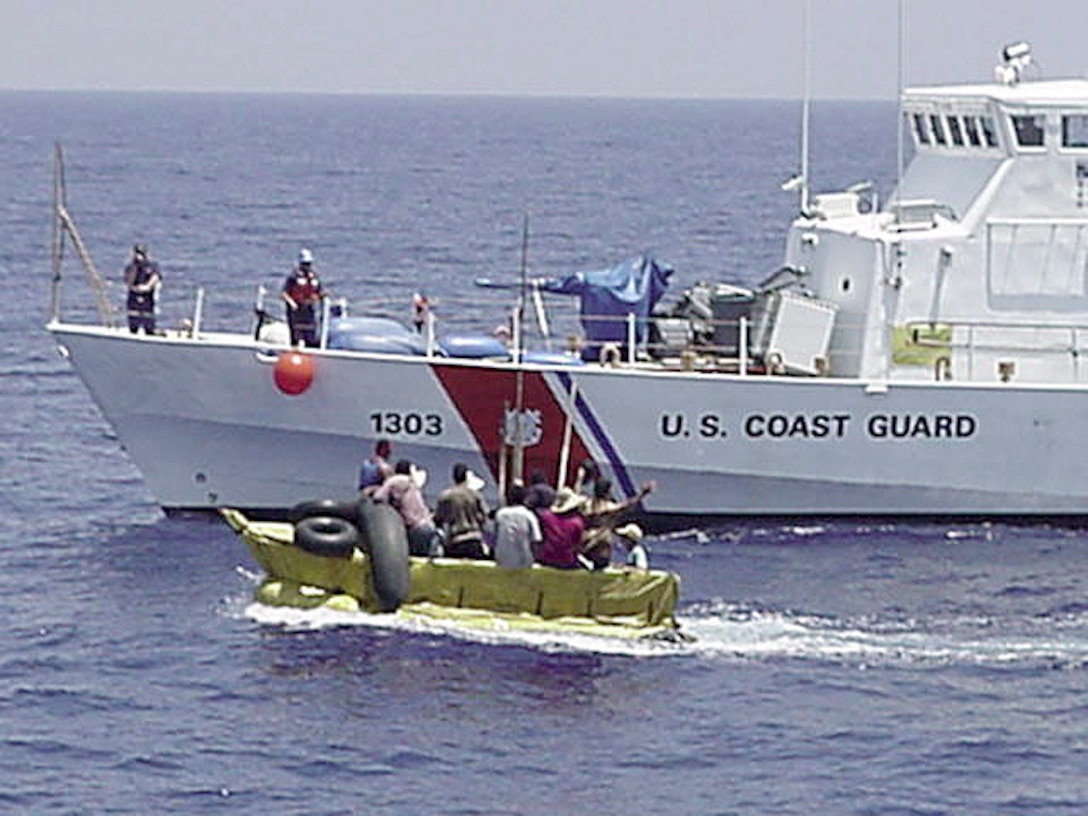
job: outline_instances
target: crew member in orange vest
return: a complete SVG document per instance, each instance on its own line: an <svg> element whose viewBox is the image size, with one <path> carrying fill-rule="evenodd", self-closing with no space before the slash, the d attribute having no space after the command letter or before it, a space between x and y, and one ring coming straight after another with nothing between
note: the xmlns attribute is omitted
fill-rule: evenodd
<svg viewBox="0 0 1088 816"><path fill-rule="evenodd" d="M286 278L282 292L282 297L286 305L287 320L290 328L291 344L295 346L302 344L313 347L318 345L316 333L316 309L324 295L321 284L313 267L313 255L309 249L304 248L299 253L297 267Z"/></svg>

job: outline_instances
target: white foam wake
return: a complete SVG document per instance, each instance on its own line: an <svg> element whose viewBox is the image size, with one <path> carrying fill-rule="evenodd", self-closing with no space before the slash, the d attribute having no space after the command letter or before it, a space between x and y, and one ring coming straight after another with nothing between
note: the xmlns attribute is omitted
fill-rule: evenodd
<svg viewBox="0 0 1088 816"><path fill-rule="evenodd" d="M964 618L958 619L894 621L850 621L769 610L760 610L722 602L691 609L684 618L684 629L697 638L690 648L696 652L748 659L800 659L855 663L860 665L898 663L946 665L951 664L992 664L1041 663L1066 667L1078 667L1088 664L1088 619L1021 621L1005 626L998 622Z"/></svg>

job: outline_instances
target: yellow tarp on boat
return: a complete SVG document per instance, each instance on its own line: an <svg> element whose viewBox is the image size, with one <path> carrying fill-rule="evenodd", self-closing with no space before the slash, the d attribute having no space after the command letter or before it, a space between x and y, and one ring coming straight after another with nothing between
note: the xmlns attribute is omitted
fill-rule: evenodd
<svg viewBox="0 0 1088 816"><path fill-rule="evenodd" d="M412 558L410 564L410 590L404 606L417 607L421 615L428 606L448 609L481 610L508 616L525 616L548 621L564 618L628 627L675 627L673 616L679 593L679 579L675 574L662 571L638 571L612 568L601 571L561 570L538 566L514 570L501 568L488 561ZM293 526L286 523L251 522L235 510L223 510L224 517L246 542L255 558L272 579L286 579L277 584L268 581L259 596L267 602L309 605L297 587L317 587L333 596L341 594L356 598L361 609L372 611L379 607L370 582L368 558L358 549L342 558L315 555L293 545ZM314 605L320 602L318 594L313 596Z"/></svg>

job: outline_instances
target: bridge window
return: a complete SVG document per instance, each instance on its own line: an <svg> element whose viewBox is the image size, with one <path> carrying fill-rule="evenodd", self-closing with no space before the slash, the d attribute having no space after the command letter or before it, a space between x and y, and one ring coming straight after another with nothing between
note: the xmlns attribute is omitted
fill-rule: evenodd
<svg viewBox="0 0 1088 816"><path fill-rule="evenodd" d="M947 145L947 140L940 115L931 114L929 118L932 132L935 142L940 145Z"/></svg>
<svg viewBox="0 0 1088 816"><path fill-rule="evenodd" d="M964 140L959 118L956 116L948 116L947 119L948 128L952 143L957 146L964 146Z"/></svg>
<svg viewBox="0 0 1088 816"><path fill-rule="evenodd" d="M1011 119L1019 147L1044 147L1044 115L1012 115Z"/></svg>
<svg viewBox="0 0 1088 816"><path fill-rule="evenodd" d="M916 138L919 144L926 145L930 145L930 137L926 125L925 118L922 114L914 113L912 119Z"/></svg>
<svg viewBox="0 0 1088 816"><path fill-rule="evenodd" d="M1068 148L1088 148L1088 115L1082 114L1068 114L1062 116L1062 146Z"/></svg>
<svg viewBox="0 0 1088 816"><path fill-rule="evenodd" d="M964 127L967 138L971 146L976 147L981 147L981 140L976 117L972 116L966 116L963 120Z"/></svg>
<svg viewBox="0 0 1088 816"><path fill-rule="evenodd" d="M910 111L905 117L915 144L921 147L960 148L998 148L1000 143L993 118L979 113L945 113L921 111ZM1084 137L1088 148L1088 114L1085 114ZM1040 114L1038 125L1041 140L1044 117ZM1041 146L1043 141L1036 141L1034 146ZM1030 119L1034 117L1019 117Z"/></svg>

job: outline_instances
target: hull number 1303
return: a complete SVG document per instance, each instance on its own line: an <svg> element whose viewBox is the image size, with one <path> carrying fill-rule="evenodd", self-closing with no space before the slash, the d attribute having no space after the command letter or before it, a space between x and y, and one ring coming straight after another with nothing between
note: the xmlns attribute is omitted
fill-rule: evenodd
<svg viewBox="0 0 1088 816"><path fill-rule="evenodd" d="M372 412L369 416L374 434L380 436L395 436L399 435L418 436L437 436L442 434L443 430L442 416L434 413L426 413L387 411Z"/></svg>

